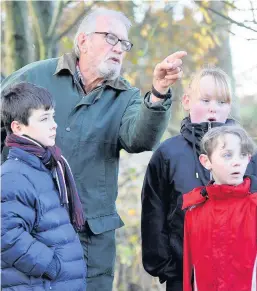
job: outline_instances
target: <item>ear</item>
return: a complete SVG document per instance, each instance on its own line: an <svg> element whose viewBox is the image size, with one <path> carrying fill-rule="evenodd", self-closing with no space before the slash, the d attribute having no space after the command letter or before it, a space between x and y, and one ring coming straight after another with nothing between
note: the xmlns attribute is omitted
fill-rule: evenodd
<svg viewBox="0 0 257 291"><path fill-rule="evenodd" d="M81 54L82 53L86 53L87 51L87 45L88 37L85 33L81 32L78 36L78 46Z"/></svg>
<svg viewBox="0 0 257 291"><path fill-rule="evenodd" d="M207 155L203 154L202 153L199 157L199 160L203 167L204 167L208 170L211 170L212 166L211 168L211 162L208 157Z"/></svg>
<svg viewBox="0 0 257 291"><path fill-rule="evenodd" d="M13 121L11 124L11 128L13 133L17 135L22 135L23 133L23 128L24 124L23 126L20 122L16 121Z"/></svg>
<svg viewBox="0 0 257 291"><path fill-rule="evenodd" d="M182 97L182 105L185 111L189 111L190 109L190 98L188 94L184 94Z"/></svg>

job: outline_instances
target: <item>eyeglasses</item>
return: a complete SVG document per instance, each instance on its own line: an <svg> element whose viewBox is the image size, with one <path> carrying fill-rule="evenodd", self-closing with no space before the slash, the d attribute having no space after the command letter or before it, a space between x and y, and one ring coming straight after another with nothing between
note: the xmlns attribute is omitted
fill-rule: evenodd
<svg viewBox="0 0 257 291"><path fill-rule="evenodd" d="M120 40L122 50L125 51L130 51L133 46L134 45L130 42L129 41L120 39L115 35L111 33L103 32L93 32L96 34L101 34L105 35L105 39L107 43L113 46L115 46Z"/></svg>

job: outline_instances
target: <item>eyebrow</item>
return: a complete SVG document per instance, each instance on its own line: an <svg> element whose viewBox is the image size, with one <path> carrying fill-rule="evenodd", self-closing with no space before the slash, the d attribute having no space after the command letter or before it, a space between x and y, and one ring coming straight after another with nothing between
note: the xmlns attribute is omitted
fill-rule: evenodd
<svg viewBox="0 0 257 291"><path fill-rule="evenodd" d="M53 114L55 114L55 111L52 112L44 113L41 115L40 116L40 117L47 116Z"/></svg>
<svg viewBox="0 0 257 291"><path fill-rule="evenodd" d="M205 94L201 94L202 99L203 98L207 98L210 99L214 97L215 101L216 99L219 100L223 100L227 101L229 99L227 97L223 95L219 95L218 97L218 95L214 95L214 96L207 93Z"/></svg>
<svg viewBox="0 0 257 291"><path fill-rule="evenodd" d="M122 38L113 32L112 31L108 31L106 32L114 35L120 39L122 40L129 41L129 39L127 38Z"/></svg>

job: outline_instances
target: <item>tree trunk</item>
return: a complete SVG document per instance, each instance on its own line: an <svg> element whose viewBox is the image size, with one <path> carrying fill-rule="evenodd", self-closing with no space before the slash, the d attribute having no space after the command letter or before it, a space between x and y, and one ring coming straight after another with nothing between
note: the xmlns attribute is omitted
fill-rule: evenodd
<svg viewBox="0 0 257 291"><path fill-rule="evenodd" d="M37 1L29 0L28 3L29 8L32 16L33 24L32 26L34 31L35 45L34 50L35 48L35 54L36 60L42 60L47 58L52 57L52 56L51 52L49 55L49 50L52 51L51 40L48 36L48 31L50 23L51 24L53 13L53 2L51 1Z"/></svg>
<svg viewBox="0 0 257 291"><path fill-rule="evenodd" d="M27 12L27 5L25 1L5 1L3 2L6 14L5 31L5 41L4 45L5 53L4 68L5 66L5 74L8 75L27 64L28 62L29 50L27 28L27 21L28 17Z"/></svg>

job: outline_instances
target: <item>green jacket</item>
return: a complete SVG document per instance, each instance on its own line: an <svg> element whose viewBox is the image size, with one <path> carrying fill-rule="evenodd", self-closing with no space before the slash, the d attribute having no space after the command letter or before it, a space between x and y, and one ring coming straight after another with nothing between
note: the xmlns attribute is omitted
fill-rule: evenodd
<svg viewBox="0 0 257 291"><path fill-rule="evenodd" d="M119 155L121 148L131 153L137 153L148 150L152 150L158 143L168 123L171 103L170 99L158 104L150 104L148 92L143 102L138 89L130 86L128 82L121 77L113 81L107 81L86 95L80 85L75 68L76 56L72 53L58 58L31 63L17 71L5 79L2 84L2 90L12 84L22 81L27 81L43 87L47 88L54 97L56 104L57 139L56 143L62 150L63 154L69 162L74 176L84 209L85 215L91 230L96 234L121 227L123 224L116 210L117 187L119 160Z"/></svg>

